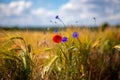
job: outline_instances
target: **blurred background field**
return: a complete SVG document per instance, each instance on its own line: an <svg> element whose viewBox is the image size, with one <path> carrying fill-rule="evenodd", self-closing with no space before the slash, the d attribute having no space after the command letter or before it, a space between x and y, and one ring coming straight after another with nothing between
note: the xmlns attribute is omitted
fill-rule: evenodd
<svg viewBox="0 0 120 80"><path fill-rule="evenodd" d="M120 80L120 0L0 0L0 80Z"/></svg>
<svg viewBox="0 0 120 80"><path fill-rule="evenodd" d="M0 79L3 80L56 80L119 80L120 78L120 27L116 26L118 27L108 26L103 25L100 27L95 27L97 28L89 27L79 27L69 26L65 28L44 28L40 30L31 30L28 28L23 30L17 29L1 29L0 32ZM60 34L63 38L65 35L68 39L68 41L66 42L55 43L52 39L55 34ZM72 37L73 32L76 32L80 35L76 38ZM57 33L53 30L58 29Z"/></svg>

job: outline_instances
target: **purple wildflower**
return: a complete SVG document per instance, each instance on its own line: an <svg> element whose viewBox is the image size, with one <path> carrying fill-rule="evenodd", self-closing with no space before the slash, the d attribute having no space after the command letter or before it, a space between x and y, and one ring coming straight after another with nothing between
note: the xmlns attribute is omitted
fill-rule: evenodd
<svg viewBox="0 0 120 80"><path fill-rule="evenodd" d="M78 32L74 32L72 35L73 38L78 38L79 34Z"/></svg>
<svg viewBox="0 0 120 80"><path fill-rule="evenodd" d="M60 19L58 15L54 17L56 18L54 19Z"/></svg>
<svg viewBox="0 0 120 80"><path fill-rule="evenodd" d="M68 38L67 37L63 37L62 40L62 42L67 42L68 40Z"/></svg>
<svg viewBox="0 0 120 80"><path fill-rule="evenodd" d="M58 32L58 29L55 29L54 32Z"/></svg>

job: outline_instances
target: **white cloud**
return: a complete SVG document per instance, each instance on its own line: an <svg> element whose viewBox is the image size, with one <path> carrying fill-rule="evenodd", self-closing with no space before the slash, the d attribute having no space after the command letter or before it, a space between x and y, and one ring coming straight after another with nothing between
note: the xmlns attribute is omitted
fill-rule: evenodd
<svg viewBox="0 0 120 80"><path fill-rule="evenodd" d="M32 5L32 3L31 2L19 1L14 1L8 4L2 4L1 2L0 7L0 12L1 10L0 15L8 16L15 15L21 15L25 10L29 9Z"/></svg>
<svg viewBox="0 0 120 80"><path fill-rule="evenodd" d="M2 25L25 25L31 23L33 18L31 16L30 11L32 6L32 2L28 1L29 2L26 2L22 0L18 1L13 1L7 4L0 3L0 20L1 18L0 23Z"/></svg>
<svg viewBox="0 0 120 80"><path fill-rule="evenodd" d="M95 13L90 10L91 9L96 8L94 7L98 7L96 5L87 3L87 2L91 2L93 0L70 0L68 3L62 6L61 7L59 10L61 15L63 16L67 24L71 23L74 24L75 24L75 21L78 20L79 20L81 24L86 22L87 23L90 18L96 17L99 15Z"/></svg>
<svg viewBox="0 0 120 80"><path fill-rule="evenodd" d="M109 3L109 5L108 7L108 4L104 5L101 4L101 6L96 0L97 4L93 4L92 1L94 0L70 0L67 4L63 5L60 9L62 15L63 14L64 17L66 17L66 19L69 23L73 21L74 20L80 19L81 20L85 22L83 23L87 22L85 23L89 23L91 24L92 22L90 23L89 20L94 17L98 18L97 19L97 24L100 24L104 22L104 21L109 22L113 21L114 22L120 23L120 8L118 9L117 6L119 6L120 2L119 0L110 0L112 2L109 2L109 0L105 0ZM93 10L97 10L100 12L98 12ZM110 7L111 4L112 7ZM116 10L117 8L118 10ZM104 0L103 1L104 3Z"/></svg>
<svg viewBox="0 0 120 80"><path fill-rule="evenodd" d="M38 8L40 9L31 10L31 13L37 16L43 16L47 17L55 15L55 11L51 11L50 9L50 11L43 8Z"/></svg>
<svg viewBox="0 0 120 80"><path fill-rule="evenodd" d="M113 21L114 20L120 20L120 13L116 13L118 14L110 15L108 18L108 19Z"/></svg>
<svg viewBox="0 0 120 80"><path fill-rule="evenodd" d="M112 2L116 4L120 4L120 0L111 0Z"/></svg>
<svg viewBox="0 0 120 80"><path fill-rule="evenodd" d="M62 18L65 24L75 24L75 21L79 20L81 25L83 23L87 23L91 24L90 19L93 19L91 18L96 17L97 21L97 24L103 23L105 21L109 22L114 21L114 22L117 21L117 22L120 21L120 12L115 13L116 9L120 10L120 9L115 6L118 6L120 1L118 0L110 0L111 1L110 3L109 0L102 0L104 2L106 2L112 4L113 7L108 7L110 6L100 4L96 3L91 3L95 0L70 0L65 4L61 6L60 6L58 10L50 10L43 7L36 8L32 8L34 5L29 1L19 0L21 1L14 1L8 4L0 4L0 17L3 16L8 16L15 15L20 17L14 18L3 18L4 23L8 23L10 19L11 24L17 23L18 24L26 24L39 25L43 24L42 25L46 24L45 25L49 24L49 22L52 18L54 21L54 17L57 15L60 15L60 18ZM112 1L114 3L111 3ZM26 12L27 14L24 13ZM20 16L23 15L22 17ZM98 11L95 11L96 10Z"/></svg>
<svg viewBox="0 0 120 80"><path fill-rule="evenodd" d="M112 14L114 13L114 10L111 8L106 7L105 10L106 14L109 14L107 15Z"/></svg>

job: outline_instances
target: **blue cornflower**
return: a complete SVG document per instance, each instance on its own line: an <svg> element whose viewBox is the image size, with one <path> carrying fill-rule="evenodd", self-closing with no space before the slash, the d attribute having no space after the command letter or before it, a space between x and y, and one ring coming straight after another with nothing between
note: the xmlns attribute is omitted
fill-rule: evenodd
<svg viewBox="0 0 120 80"><path fill-rule="evenodd" d="M54 32L58 32L58 29L55 29Z"/></svg>
<svg viewBox="0 0 120 80"><path fill-rule="evenodd" d="M78 32L74 32L72 35L73 38L78 38L79 34Z"/></svg>
<svg viewBox="0 0 120 80"><path fill-rule="evenodd" d="M56 18L54 19L60 19L58 15L54 17Z"/></svg>
<svg viewBox="0 0 120 80"><path fill-rule="evenodd" d="M68 40L68 38L67 37L63 37L62 40L62 42L67 42Z"/></svg>

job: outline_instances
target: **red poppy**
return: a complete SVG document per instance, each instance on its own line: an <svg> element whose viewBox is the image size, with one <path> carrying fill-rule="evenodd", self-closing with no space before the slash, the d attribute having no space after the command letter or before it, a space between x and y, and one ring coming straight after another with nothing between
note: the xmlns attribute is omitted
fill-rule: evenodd
<svg viewBox="0 0 120 80"><path fill-rule="evenodd" d="M59 34L55 34L52 39L54 39L52 40L56 43L60 43L62 40L62 36Z"/></svg>

